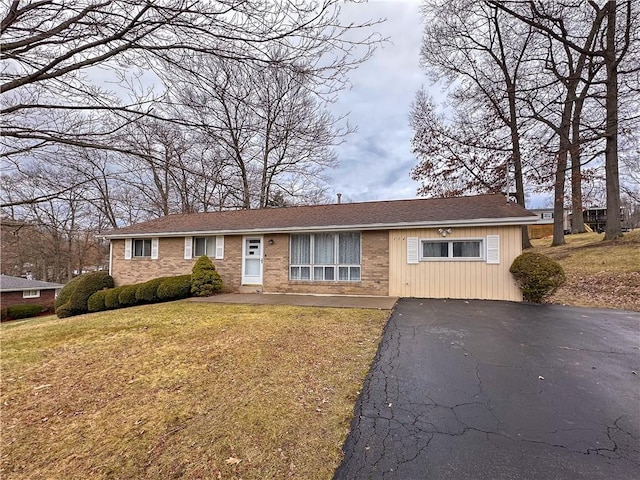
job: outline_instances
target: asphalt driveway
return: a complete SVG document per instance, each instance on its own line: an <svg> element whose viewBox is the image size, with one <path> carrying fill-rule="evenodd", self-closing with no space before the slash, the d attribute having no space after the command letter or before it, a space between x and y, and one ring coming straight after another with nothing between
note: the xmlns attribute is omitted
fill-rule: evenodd
<svg viewBox="0 0 640 480"><path fill-rule="evenodd" d="M335 480L380 479L412 480L467 479L640 479L640 314L622 311L531 305L506 302L402 299L397 304L356 408L352 429L346 442L344 462L336 473Z"/></svg>

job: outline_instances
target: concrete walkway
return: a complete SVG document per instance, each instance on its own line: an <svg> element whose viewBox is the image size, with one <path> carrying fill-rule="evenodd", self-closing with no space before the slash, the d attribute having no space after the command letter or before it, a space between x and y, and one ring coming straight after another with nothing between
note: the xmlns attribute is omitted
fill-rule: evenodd
<svg viewBox="0 0 640 480"><path fill-rule="evenodd" d="M334 296L287 294L231 293L216 295L210 297L190 298L189 301L197 302L212 303L250 304L271 305L283 305L302 306L321 307L356 308L386 310L392 310L398 299L397 297L365 296Z"/></svg>

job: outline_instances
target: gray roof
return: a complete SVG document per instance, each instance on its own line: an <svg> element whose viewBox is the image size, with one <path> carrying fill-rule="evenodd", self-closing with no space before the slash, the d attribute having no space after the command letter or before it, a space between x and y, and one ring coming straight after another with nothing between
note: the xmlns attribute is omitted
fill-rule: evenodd
<svg viewBox="0 0 640 480"><path fill-rule="evenodd" d="M537 216L516 203L506 201L503 195L492 194L463 197L400 200L306 206L171 215L158 219L110 231L105 234L105 238L124 238L136 236L192 234L196 233L237 234L245 232L287 232L323 229L392 229L416 227L499 225L535 223Z"/></svg>
<svg viewBox="0 0 640 480"><path fill-rule="evenodd" d="M39 290L60 289L65 285L60 284L35 280L29 280L21 277L17 277L6 275L0 275L0 291L4 292L32 290Z"/></svg>

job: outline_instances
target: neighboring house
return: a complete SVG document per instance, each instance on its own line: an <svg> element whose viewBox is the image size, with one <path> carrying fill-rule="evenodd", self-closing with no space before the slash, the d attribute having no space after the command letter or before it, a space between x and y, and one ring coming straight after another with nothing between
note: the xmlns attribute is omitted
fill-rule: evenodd
<svg viewBox="0 0 640 480"><path fill-rule="evenodd" d="M234 291L259 291L267 293L345 294L414 297L521 300L521 294L509 271L510 264L521 252L521 226L537 222L535 215L500 195L481 195L470 197L385 201L172 215L108 232L104 237L110 240L110 272L118 285L142 282L155 277L190 273L196 258L205 253L213 259L227 289Z"/></svg>
<svg viewBox="0 0 640 480"><path fill-rule="evenodd" d="M537 239L553 235L554 213L554 208L543 208L541 209L529 209L529 211L537 215L537 221L533 224L528 226L528 231L530 239ZM563 230L568 233L571 229L571 223L570 216L567 210L563 210Z"/></svg>
<svg viewBox="0 0 640 480"><path fill-rule="evenodd" d="M44 307L48 307L53 305L57 294L64 285L59 284L22 278L6 275L0 275L0 306L4 308L15 305L30 304L42 305Z"/></svg>
<svg viewBox="0 0 640 480"><path fill-rule="evenodd" d="M606 231L607 212L607 208L597 207L593 207L583 210L583 217L584 223L590 227L594 232L598 232L600 233ZM624 212L622 206L620 209L620 219L623 224L625 221L625 217Z"/></svg>

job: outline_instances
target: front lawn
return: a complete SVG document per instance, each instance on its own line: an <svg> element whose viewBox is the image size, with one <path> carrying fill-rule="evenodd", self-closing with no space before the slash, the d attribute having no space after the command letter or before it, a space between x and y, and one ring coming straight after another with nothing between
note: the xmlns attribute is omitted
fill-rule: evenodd
<svg viewBox="0 0 640 480"><path fill-rule="evenodd" d="M640 230L635 230L614 241L603 241L604 234L588 233L565 236L566 245L551 247L551 238L533 240L534 251L545 254L558 261L563 266L568 281L552 296L551 301L557 303L581 306L614 308L640 311Z"/></svg>
<svg viewBox="0 0 640 480"><path fill-rule="evenodd" d="M61 319L47 318L2 325L1 376L1 477L28 479L123 479L127 478L244 479L289 478L330 480L341 459L341 446L347 434L355 400L377 347L388 312L369 310L208 304L174 302Z"/></svg>

